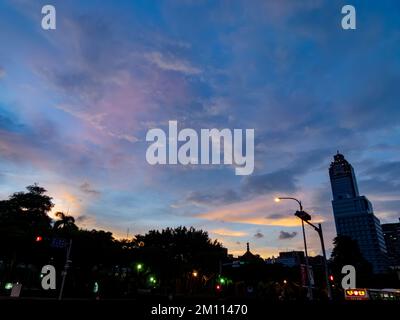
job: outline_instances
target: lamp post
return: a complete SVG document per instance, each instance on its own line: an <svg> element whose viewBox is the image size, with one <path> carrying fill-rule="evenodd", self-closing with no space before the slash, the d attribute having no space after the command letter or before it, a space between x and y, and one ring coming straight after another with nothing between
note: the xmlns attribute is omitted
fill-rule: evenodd
<svg viewBox="0 0 400 320"><path fill-rule="evenodd" d="M302 223L302 228L304 244L305 254L305 260L307 272L307 277L308 283L307 282L308 293L308 298L313 301L313 295L312 291L311 278L309 263L308 259L308 255L306 239L305 231L304 226L304 221L305 220L301 219ZM301 201L295 198L291 197L278 197L274 199L276 200L274 201L279 202L282 200L293 200L297 202L299 206L300 212L304 212L303 209Z"/></svg>
<svg viewBox="0 0 400 320"><path fill-rule="evenodd" d="M332 294L331 287L329 281L329 275L327 263L326 254L323 235L322 228L322 226L319 222L318 226L317 226L310 222L311 218L311 217L307 212L303 211L303 209L300 201L294 198L285 198L281 197L283 198L276 198L276 200L280 201L280 199L290 199L294 200L298 202L300 207L300 211L296 211L295 215L299 218L300 218L302 222L303 230L304 241L305 241L304 230L304 222L305 222L312 227L318 233L320 240L323 257L325 274L325 278L327 290L327 295L329 300L332 300ZM307 250L306 252L306 257L307 255ZM307 260L306 258L306 262L307 264Z"/></svg>
<svg viewBox="0 0 400 320"><path fill-rule="evenodd" d="M325 278L327 290L328 299L331 300L332 300L332 294L331 287L329 281L328 267L327 264L326 254L324 242L322 228L322 226L319 222L318 227L308 221L304 221L308 224L313 227L315 231L317 231L318 234L320 239L323 256L325 273Z"/></svg>

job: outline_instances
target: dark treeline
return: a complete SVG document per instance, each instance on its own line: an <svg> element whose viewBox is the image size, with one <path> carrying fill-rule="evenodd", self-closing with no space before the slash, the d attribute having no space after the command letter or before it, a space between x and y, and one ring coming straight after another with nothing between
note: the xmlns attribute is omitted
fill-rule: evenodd
<svg viewBox="0 0 400 320"><path fill-rule="evenodd" d="M47 195L45 189L36 184L27 187L25 192L18 192L11 195L9 199L0 201L0 295L9 295L5 284L18 282L22 284L22 296L57 297L61 276L66 260L66 253L71 241L71 253L65 289L65 297L100 298L129 298L137 295L157 294L161 295L192 294L212 296L225 295L245 296L272 299L305 299L305 290L301 283L301 275L298 267L285 267L279 264L268 265L260 258L254 255L244 256L242 261L234 260L220 243L210 239L207 232L186 227L168 228L161 231L153 230L143 235L137 235L131 239L114 239L112 233L100 230L83 230L76 225L74 217L62 212L56 212L54 221L48 216L54 205L51 198ZM368 263L363 259L356 243L347 238L336 238L330 268L335 279L332 283L339 298L343 295L340 291L341 267L346 264L353 264L358 269L357 280L361 287L393 286L393 277L379 278L373 277ZM57 290L43 290L41 286L41 267L49 264L55 266L57 273ZM316 282L316 296L323 298L325 289L322 262L313 265Z"/></svg>
<svg viewBox="0 0 400 320"><path fill-rule="evenodd" d="M49 213L54 206L52 198L47 195L45 189L35 184L27 187L27 191L14 193L8 200L0 201L0 274L1 290L4 291L4 284L19 282L23 284L24 293L43 295L41 287L41 267L50 263L56 267L59 284L61 272L64 268L69 241L72 240L72 246L66 286L66 295L87 296L120 297L135 294L139 291L146 292L157 290L172 293L179 291L183 292L188 289L188 278L193 277L193 273L205 284L218 273L221 261L226 258L226 251L219 242L211 240L206 232L192 228L179 227L174 229L168 228L161 231L150 231L144 235L137 235L132 239L124 239L120 240L113 238L112 233L100 230L85 230L78 227L73 217L61 212L57 212L55 221L49 217ZM50 291L44 293L51 295Z"/></svg>

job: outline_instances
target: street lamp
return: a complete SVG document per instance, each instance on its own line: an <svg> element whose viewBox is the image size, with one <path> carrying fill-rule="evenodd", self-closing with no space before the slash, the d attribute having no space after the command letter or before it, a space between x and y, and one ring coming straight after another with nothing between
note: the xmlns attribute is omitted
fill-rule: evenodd
<svg viewBox="0 0 400 320"><path fill-rule="evenodd" d="M311 278L310 268L308 259L308 255L306 239L305 231L304 226L304 221L305 220L301 219L302 223L302 228L304 244L305 254L305 260L307 272L308 284L307 283L308 291L308 296L310 300L313 300L313 295L312 291ZM279 202L282 200L293 200L297 202L300 210L296 212L303 212L303 209L301 201L295 198L291 197L276 197L274 202Z"/></svg>
<svg viewBox="0 0 400 320"><path fill-rule="evenodd" d="M290 198L288 197L286 198L280 197L275 199L276 202L278 202L282 199L291 199L297 201L299 205L300 209L300 211L296 211L295 216L296 216L301 219L302 223L304 241L305 245L305 249L306 248L306 242L304 230L304 222L305 222L309 225L314 228L314 229L318 234L320 239L323 256L325 273L325 278L327 290L328 299L332 301L332 296L331 287L329 281L328 267L327 264L326 254L324 242L322 228L322 226L319 222L318 226L315 225L310 222L311 218L311 217L307 212L303 211L302 205L300 201L294 198ZM304 250L306 250L306 260L307 270L308 268L308 264L307 249Z"/></svg>
<svg viewBox="0 0 400 320"><path fill-rule="evenodd" d="M323 256L325 273L325 278L327 290L328 299L332 301L332 295L331 288L329 280L328 268L327 263L326 254L323 236L322 227L321 223L320 223L316 226L307 220L304 220L307 224L314 228L314 229L318 234L320 239ZM303 221L303 220L300 216L299 218ZM311 220L311 216L310 219L308 220ZM306 214L309 216L307 213Z"/></svg>

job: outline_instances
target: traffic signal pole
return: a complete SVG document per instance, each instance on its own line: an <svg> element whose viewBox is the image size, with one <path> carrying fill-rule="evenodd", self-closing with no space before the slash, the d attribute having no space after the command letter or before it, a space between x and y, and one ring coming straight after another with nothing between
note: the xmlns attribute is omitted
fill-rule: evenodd
<svg viewBox="0 0 400 320"><path fill-rule="evenodd" d="M310 300L312 300L312 290L310 273L307 248L305 232L304 225L304 221L315 229L314 230L318 233L320 239L323 257L324 263L325 275L327 291L328 300L332 300L332 294L331 287L329 281L329 274L327 262L324 242L322 228L322 226L319 222L318 227L308 221L311 220L311 216L307 212L303 211L303 207L301 201L295 198L291 197L278 197L274 199L277 203L278 201L287 199L296 201L298 203L300 211L296 211L295 214L302 222L302 226L303 236L305 251L305 259L307 271L309 296Z"/></svg>
<svg viewBox="0 0 400 320"><path fill-rule="evenodd" d="M325 248L323 236L322 227L321 223L318 224L318 227L308 221L304 221L308 224L313 227L315 231L317 231L318 234L320 239L323 256L325 273L325 277L327 290L328 299L331 300L333 299L332 294L331 287L329 281L329 275Z"/></svg>
<svg viewBox="0 0 400 320"><path fill-rule="evenodd" d="M313 294L311 280L311 272L308 257L308 252L307 247L305 230L304 225L304 221L308 222L305 220L300 216L297 216L301 219L302 223L302 228L304 244L305 253L305 257L307 280L308 298L309 300L313 300ZM296 213L304 213L306 214L303 210L303 207L301 201L295 198L291 197L279 197L274 200L279 200L277 201L284 200L293 200L297 202L299 206L300 211L296 211ZM307 216L311 219L311 218L307 213Z"/></svg>
<svg viewBox="0 0 400 320"><path fill-rule="evenodd" d="M305 254L305 261L307 272L307 282L308 296L309 300L313 300L313 296L311 280L311 272L309 264L308 255L308 253L306 239L304 224L304 222L301 218L302 224L302 228L304 244Z"/></svg>

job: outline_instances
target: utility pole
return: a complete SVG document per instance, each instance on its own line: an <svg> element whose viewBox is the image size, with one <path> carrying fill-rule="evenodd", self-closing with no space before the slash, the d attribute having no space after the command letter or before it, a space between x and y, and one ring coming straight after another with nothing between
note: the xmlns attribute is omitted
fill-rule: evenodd
<svg viewBox="0 0 400 320"><path fill-rule="evenodd" d="M325 277L327 292L328 299L333 300L331 288L329 281L329 274L326 256L326 254L323 236L322 227L321 223L318 224L318 227L310 222L311 216L307 212L303 211L303 207L301 201L295 198L291 197L278 197L274 199L277 203L281 200L285 200L287 199L296 201L299 205L300 211L296 211L295 216L301 219L302 223L303 237L304 241L305 253L305 259L307 271L309 296L310 300L312 300L312 296L311 277L311 273L309 268L307 248L305 233L304 226L304 221L313 228L318 234L320 239L322 252L323 256L325 273Z"/></svg>
<svg viewBox="0 0 400 320"><path fill-rule="evenodd" d="M66 259L63 272L62 273L62 282L59 294L58 300L62 300L62 299L67 273L69 266L70 260L70 256L72 245L72 239L70 239L68 248L67 250Z"/></svg>
<svg viewBox="0 0 400 320"><path fill-rule="evenodd" d="M304 222L302 219L302 227L304 244L305 254L305 261L307 272L307 280L308 296L309 300L313 300L313 296L311 278L312 276L309 263L308 256L308 252L306 240L305 230L304 226Z"/></svg>
<svg viewBox="0 0 400 320"><path fill-rule="evenodd" d="M305 254L305 259L307 279L307 285L308 293L307 295L309 300L313 300L313 295L311 279L312 276L308 258L308 254L306 238L304 225L304 221L305 221L312 218L308 214L303 211L303 207L301 201L295 198L291 197L277 197L276 199L275 197L275 202L279 202L282 200L293 200L297 202L299 206L300 211L296 211L295 215L299 217L301 219L302 223L302 228L304 244ZM300 217L304 212L307 216L303 217Z"/></svg>
<svg viewBox="0 0 400 320"><path fill-rule="evenodd" d="M304 221L308 224L313 227L315 231L317 231L318 234L320 239L322 252L323 256L324 263L325 277L326 284L327 290L328 299L331 300L333 299L332 294L331 287L329 281L329 272L327 263L326 254L323 236L322 227L321 223L318 224L318 227L308 221Z"/></svg>

